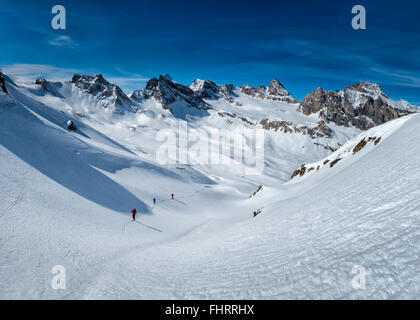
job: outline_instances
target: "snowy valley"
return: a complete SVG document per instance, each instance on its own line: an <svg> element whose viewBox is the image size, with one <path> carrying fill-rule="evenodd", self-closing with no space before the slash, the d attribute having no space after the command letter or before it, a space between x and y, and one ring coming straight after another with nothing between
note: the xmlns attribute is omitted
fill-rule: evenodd
<svg viewBox="0 0 420 320"><path fill-rule="evenodd" d="M420 147L420 120L418 108L403 100L396 101L385 94L378 84L362 82L334 92L318 88L299 101L277 79L261 86L217 84L212 81L196 79L190 86L179 83L166 74L150 79L145 87L128 94L101 76L75 75L66 82L52 82L42 78L30 81L0 73L0 299L315 299L418 298L420 290ZM66 268L66 290L53 290L51 270L56 264ZM362 266L366 271L366 288L360 291L352 287L353 266ZM250 152L254 161L246 162L220 141L240 138L241 152ZM175 154L168 152L166 164L158 160L164 144L175 147ZM263 149L254 148L257 138L247 133L262 133ZM134 207L138 212L137 220L132 222L130 212ZM68 130L67 121L74 122L75 130ZM197 151L197 140L207 146ZM179 137L184 134L189 136L185 143ZM249 175L256 166L261 170Z"/></svg>

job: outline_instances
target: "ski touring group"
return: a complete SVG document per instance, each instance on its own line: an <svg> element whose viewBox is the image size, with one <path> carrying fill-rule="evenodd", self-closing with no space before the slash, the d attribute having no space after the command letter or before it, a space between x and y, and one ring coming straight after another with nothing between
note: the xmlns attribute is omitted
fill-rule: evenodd
<svg viewBox="0 0 420 320"><path fill-rule="evenodd" d="M131 211L132 217L132 221L135 221L136 220L136 216L137 212L136 208L133 208ZM153 206L157 205L156 204L156 200L157 202L156 198L153 198ZM175 200L174 195L174 193L172 193L171 196L171 200Z"/></svg>

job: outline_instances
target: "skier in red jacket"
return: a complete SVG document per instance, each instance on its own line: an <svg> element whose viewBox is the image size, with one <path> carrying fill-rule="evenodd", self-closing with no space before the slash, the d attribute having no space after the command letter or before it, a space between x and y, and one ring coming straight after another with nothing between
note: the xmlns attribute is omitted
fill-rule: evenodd
<svg viewBox="0 0 420 320"><path fill-rule="evenodd" d="M135 221L135 216L137 212L135 208L131 211L132 215L133 221Z"/></svg>

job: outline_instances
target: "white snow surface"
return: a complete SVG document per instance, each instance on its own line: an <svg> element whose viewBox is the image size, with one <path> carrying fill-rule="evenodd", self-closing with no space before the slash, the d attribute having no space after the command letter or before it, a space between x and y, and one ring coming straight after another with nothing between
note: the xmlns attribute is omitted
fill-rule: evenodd
<svg viewBox="0 0 420 320"><path fill-rule="evenodd" d="M139 105L136 113L116 114L104 109L91 97L80 92L68 82L56 87L59 97L43 92L39 86L16 81L16 85L8 83L9 95L0 95L0 299L325 299L420 298L420 146L420 118L417 114L398 119L362 133L358 129L332 126L334 133L332 140L316 140L343 146L331 154L303 134L266 131L265 170L260 176L245 177L228 168L199 165L161 165L156 162L156 134L160 129L176 129L179 122L152 100ZM216 110L235 113L256 122L265 117L312 126L318 120L315 115L308 117L296 112L296 105L258 99L239 94L232 104L223 99L211 102ZM214 110L208 118L194 119L189 124L190 130L233 129L248 125L237 119L229 123ZM327 166L289 181L290 175L301 163L322 164L325 159L334 159L339 156L344 158L333 167ZM60 264L66 268L66 290L53 290L51 268ZM366 289L357 291L352 285L352 268L358 264L366 269ZM354 156L351 151L362 138L371 136L382 137L377 146L370 142ZM67 131L63 125L70 119L75 121L77 131ZM139 213L136 222L132 222L129 211L135 206ZM260 183L263 190L250 198ZM254 219L252 214L257 208L263 211ZM157 197L157 204L153 206L152 197ZM175 192L175 201L169 198Z"/></svg>

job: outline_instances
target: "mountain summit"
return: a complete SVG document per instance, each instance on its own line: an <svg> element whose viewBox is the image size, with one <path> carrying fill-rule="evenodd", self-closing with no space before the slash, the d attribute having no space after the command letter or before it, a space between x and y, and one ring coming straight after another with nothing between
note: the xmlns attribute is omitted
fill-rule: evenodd
<svg viewBox="0 0 420 320"><path fill-rule="evenodd" d="M378 84L363 81L347 87L340 91L326 91L320 87L304 97L300 104L299 110L304 114L308 115L319 112L319 117L325 120L333 122L339 125L349 126L352 125L360 129L365 130L388 121L408 114L410 110L401 106L399 103L391 99L384 93Z"/></svg>
<svg viewBox="0 0 420 320"><path fill-rule="evenodd" d="M192 85L189 87L203 99L215 99L224 98L229 102L233 102L233 97L237 95L234 93L235 87L231 84L217 85L215 82L208 80L195 79Z"/></svg>
<svg viewBox="0 0 420 320"><path fill-rule="evenodd" d="M256 98L264 99L268 99L288 103L298 103L299 101L289 93L281 83L277 79L273 79L270 83L268 87L262 85L256 88L251 86L247 84L240 86L241 92Z"/></svg>
<svg viewBox="0 0 420 320"><path fill-rule="evenodd" d="M196 93L189 87L176 82L168 75L160 75L159 78L153 78L148 81L145 88L140 90L135 91L129 96L134 100L140 101L153 98L162 105L163 109L170 110L175 117L185 119L187 115L192 116L198 116L200 117L208 115L207 111L211 106L207 103Z"/></svg>
<svg viewBox="0 0 420 320"><path fill-rule="evenodd" d="M108 82L100 73L94 76L84 75L75 74L72 79L72 84L76 87L85 92L91 94L97 98L101 102L105 108L111 108L120 113L124 112L125 110L129 109L128 104L130 104L130 100L122 90L115 84Z"/></svg>

